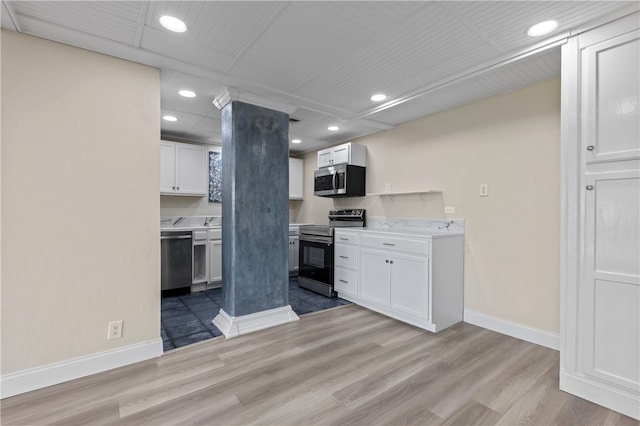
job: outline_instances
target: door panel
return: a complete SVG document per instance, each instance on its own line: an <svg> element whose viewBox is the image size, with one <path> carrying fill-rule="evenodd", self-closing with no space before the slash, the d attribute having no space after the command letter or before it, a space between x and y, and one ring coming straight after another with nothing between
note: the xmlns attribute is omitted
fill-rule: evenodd
<svg viewBox="0 0 640 426"><path fill-rule="evenodd" d="M582 340L585 374L615 384L628 390L637 392L640 385L640 350L639 346L640 322L640 173L636 171L590 174L586 176L586 184L593 186L592 190L585 190L585 272L581 294L582 302L581 322L584 332Z"/></svg>
<svg viewBox="0 0 640 426"><path fill-rule="evenodd" d="M362 248L360 254L360 258L361 264L359 281L360 287L360 295L363 299L388 307L390 295L388 252Z"/></svg>
<svg viewBox="0 0 640 426"><path fill-rule="evenodd" d="M427 258L394 253L391 258L393 262L390 269L391 273L391 296L390 305L393 308L422 319L428 319L428 267Z"/></svg>
<svg viewBox="0 0 640 426"><path fill-rule="evenodd" d="M588 48L583 52L583 59L587 65L583 68L585 82L583 96L583 107L586 115L583 123L585 147L590 146L595 147L588 156L588 161L607 161L640 157L640 82L638 76L640 72L640 32L636 31Z"/></svg>

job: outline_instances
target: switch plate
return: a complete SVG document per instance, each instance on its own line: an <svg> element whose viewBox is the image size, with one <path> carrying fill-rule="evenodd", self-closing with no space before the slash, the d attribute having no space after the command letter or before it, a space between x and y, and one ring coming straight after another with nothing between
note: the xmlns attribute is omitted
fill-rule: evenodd
<svg viewBox="0 0 640 426"><path fill-rule="evenodd" d="M455 213L455 207L451 206L446 206L444 209L444 213Z"/></svg>
<svg viewBox="0 0 640 426"><path fill-rule="evenodd" d="M391 192L391 187L390 183L386 183L385 186L385 192L387 193Z"/></svg>
<svg viewBox="0 0 640 426"><path fill-rule="evenodd" d="M109 322L108 327L108 334L107 339L109 340L122 338L123 320L118 320L120 321L115 321Z"/></svg>
<svg viewBox="0 0 640 426"><path fill-rule="evenodd" d="M488 184L480 184L480 191L479 195L482 197L487 197L488 195Z"/></svg>

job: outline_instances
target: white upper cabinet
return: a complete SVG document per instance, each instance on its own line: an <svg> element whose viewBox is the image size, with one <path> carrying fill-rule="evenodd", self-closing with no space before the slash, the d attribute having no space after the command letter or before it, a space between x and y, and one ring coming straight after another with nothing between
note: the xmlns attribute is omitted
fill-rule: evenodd
<svg viewBox="0 0 640 426"><path fill-rule="evenodd" d="M289 200L302 200L304 195L304 160L295 158L289 158Z"/></svg>
<svg viewBox="0 0 640 426"><path fill-rule="evenodd" d="M207 149L203 146L173 142L165 141L161 141L161 168L160 189L161 195L176 195L205 196L207 192Z"/></svg>
<svg viewBox="0 0 640 426"><path fill-rule="evenodd" d="M339 164L347 164L366 167L366 146L350 142L344 144L318 151L318 168L327 167Z"/></svg>

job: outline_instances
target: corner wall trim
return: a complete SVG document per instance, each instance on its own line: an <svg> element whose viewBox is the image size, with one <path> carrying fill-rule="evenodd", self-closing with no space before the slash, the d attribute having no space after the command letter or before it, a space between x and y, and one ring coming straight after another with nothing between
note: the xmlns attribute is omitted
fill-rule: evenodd
<svg viewBox="0 0 640 426"><path fill-rule="evenodd" d="M65 382L134 363L158 357L163 354L163 341L159 338L154 340L140 343L59 362L3 375L0 379L0 399L2 399L35 390Z"/></svg>
<svg viewBox="0 0 640 426"><path fill-rule="evenodd" d="M560 345L560 338L559 333L555 333L498 318L479 313L465 308L464 313L464 322L494 331L503 334L536 344L559 351Z"/></svg>
<svg viewBox="0 0 640 426"><path fill-rule="evenodd" d="M226 338L230 338L290 322L299 320L299 318L289 305L283 307L267 310L237 317L230 316L221 308L219 313L212 321L214 325L220 329Z"/></svg>

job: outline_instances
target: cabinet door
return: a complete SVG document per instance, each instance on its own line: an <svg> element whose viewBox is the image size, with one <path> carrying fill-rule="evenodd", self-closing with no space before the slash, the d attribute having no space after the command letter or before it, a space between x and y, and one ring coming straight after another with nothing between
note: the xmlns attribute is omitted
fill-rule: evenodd
<svg viewBox="0 0 640 426"><path fill-rule="evenodd" d="M289 199L294 200L303 200L304 161L301 159L293 158L289 158Z"/></svg>
<svg viewBox="0 0 640 426"><path fill-rule="evenodd" d="M298 272L299 268L299 237L295 236L289 236L289 272Z"/></svg>
<svg viewBox="0 0 640 426"><path fill-rule="evenodd" d="M350 144L345 144L334 148L333 155L333 165L340 164L348 164L350 159Z"/></svg>
<svg viewBox="0 0 640 426"><path fill-rule="evenodd" d="M332 149L326 149L318 152L318 168L331 166L333 163L333 153Z"/></svg>
<svg viewBox="0 0 640 426"><path fill-rule="evenodd" d="M428 258L408 255L396 253L392 253L390 257L390 305L392 308L423 319L428 319Z"/></svg>
<svg viewBox="0 0 640 426"><path fill-rule="evenodd" d="M363 248L360 251L360 273L359 278L360 290L359 294L362 299L373 302L386 307L389 306L390 291L389 274L389 256L388 252Z"/></svg>
<svg viewBox="0 0 640 426"><path fill-rule="evenodd" d="M176 185L178 192L183 194L206 195L206 149L200 146L183 144L178 144L176 149L177 153L177 178Z"/></svg>
<svg viewBox="0 0 640 426"><path fill-rule="evenodd" d="M210 240L209 243L209 282L218 282L222 280L222 240Z"/></svg>
<svg viewBox="0 0 640 426"><path fill-rule="evenodd" d="M160 193L171 193L175 192L176 180L176 156L175 145L172 143L166 143L162 142L160 146L160 167L161 171L160 182Z"/></svg>

